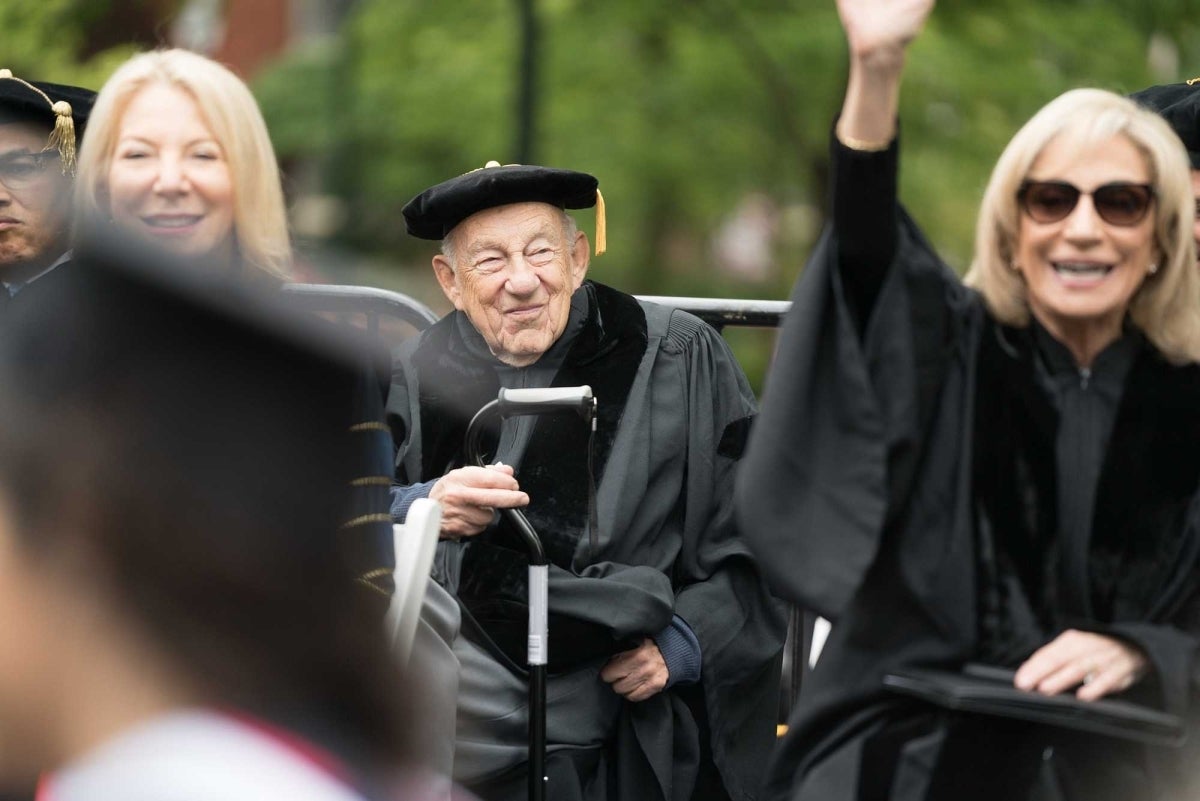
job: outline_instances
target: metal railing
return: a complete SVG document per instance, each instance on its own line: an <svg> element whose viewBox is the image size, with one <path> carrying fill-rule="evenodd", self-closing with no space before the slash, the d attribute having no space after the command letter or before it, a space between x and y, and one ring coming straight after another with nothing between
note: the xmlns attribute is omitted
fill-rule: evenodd
<svg viewBox="0 0 1200 801"><path fill-rule="evenodd" d="M780 326L783 318L791 306L791 302L766 300L642 295L638 299L684 310L702 319L718 330L722 330L725 326L775 328Z"/></svg>
<svg viewBox="0 0 1200 801"><path fill-rule="evenodd" d="M304 310L342 315L362 314L365 318L367 331L373 334L379 333L379 323L382 318L398 319L418 330L422 330L438 320L438 315L422 302L402 293L373 287L342 285L310 284L295 284L284 285L284 291L294 298L296 306Z"/></svg>
<svg viewBox="0 0 1200 801"><path fill-rule="evenodd" d="M425 304L403 293L373 287L361 286L311 284L288 284L283 289L297 300L299 307L307 310L345 315L360 314L364 316L366 329L372 333L378 333L380 319L385 318L397 319L420 331L438 319L438 315ZM777 328L790 307L789 301L642 295L638 299L681 309L695 315L719 330L728 326Z"/></svg>

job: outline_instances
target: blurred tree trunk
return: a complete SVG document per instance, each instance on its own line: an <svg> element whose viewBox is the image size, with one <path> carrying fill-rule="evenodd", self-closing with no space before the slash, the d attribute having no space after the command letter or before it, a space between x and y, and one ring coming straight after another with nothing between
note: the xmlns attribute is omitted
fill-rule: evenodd
<svg viewBox="0 0 1200 801"><path fill-rule="evenodd" d="M535 164L536 122L538 79L537 81L539 30L534 0L516 0L518 10L520 43L517 85L516 136L514 155L516 163Z"/></svg>

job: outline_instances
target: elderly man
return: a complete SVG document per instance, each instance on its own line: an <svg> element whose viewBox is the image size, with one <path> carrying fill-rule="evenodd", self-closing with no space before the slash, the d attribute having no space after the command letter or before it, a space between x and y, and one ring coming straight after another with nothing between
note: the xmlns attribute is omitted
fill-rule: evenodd
<svg viewBox="0 0 1200 801"><path fill-rule="evenodd" d="M13 75L10 70L0 68L0 281L5 291L0 291L0 309L25 289L27 298L35 294L26 288L65 261L69 247L71 194L75 151L96 93L72 86L26 81Z"/></svg>
<svg viewBox="0 0 1200 801"><path fill-rule="evenodd" d="M689 314L643 302L586 279L590 244L564 209L597 205L597 180L580 172L495 163L422 192L404 208L409 233L443 242L433 272L456 310L407 345L398 357L388 414L398 449L394 516L401 517L412 498L425 494L442 502L445 517L434 576L460 602L463 629L452 645L461 666L454 773L486 800L526 797L525 551L494 509L524 506L551 559L547 797L555 799L754 799L774 734L783 617L735 529L731 513L732 476L757 407L743 375L719 334ZM595 433L570 416L511 418L495 432L493 468L463 467L462 438L471 416L503 387L525 388L590 384L599 403ZM603 231L602 204L597 211L598 246Z"/></svg>
<svg viewBox="0 0 1200 801"><path fill-rule="evenodd" d="M1197 256L1200 261L1200 78L1194 78L1183 83L1153 86L1132 94L1131 98L1164 117L1182 141L1188 153L1191 165L1191 181L1197 207L1193 225L1193 231L1197 249Z"/></svg>

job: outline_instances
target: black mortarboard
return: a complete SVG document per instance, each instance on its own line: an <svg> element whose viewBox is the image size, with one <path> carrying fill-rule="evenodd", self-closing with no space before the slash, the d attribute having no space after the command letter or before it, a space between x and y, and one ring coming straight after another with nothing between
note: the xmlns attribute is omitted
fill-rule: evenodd
<svg viewBox="0 0 1200 801"><path fill-rule="evenodd" d="M15 77L9 69L0 69L0 119L30 120L45 124L52 132L47 146L59 150L64 173L73 175L78 140L82 138L96 95L93 91L73 86L44 82L28 81Z"/></svg>
<svg viewBox="0 0 1200 801"><path fill-rule="evenodd" d="M456 226L472 214L494 207L523 202L542 202L564 209L581 209L596 206L596 254L602 254L606 247L606 230L604 202L595 177L589 174L575 171L530 165L502 165L492 160L483 168L477 169L429 188L409 201L402 209L408 232L421 239L441 240Z"/></svg>
<svg viewBox="0 0 1200 801"><path fill-rule="evenodd" d="M357 343L350 334L289 308L283 294L220 278L216 267L121 244L84 242L55 277L55 290L32 303L10 305L0 328L0 378L3 409L21 410L30 430L46 429L49 442L57 419L82 419L109 436L118 431L119 451L129 457L107 467L131 491L173 499L179 515L203 516L217 544L224 532L259 527L288 531L292 547L334 549L336 529L344 522L355 465L351 428L360 373L354 362ZM89 458L87 442L65 454L64 458ZM241 548L240 543L227 541L218 547Z"/></svg>
<svg viewBox="0 0 1200 801"><path fill-rule="evenodd" d="M1185 145L1193 169L1200 169L1200 77L1182 83L1153 86L1131 94L1130 98L1165 118Z"/></svg>

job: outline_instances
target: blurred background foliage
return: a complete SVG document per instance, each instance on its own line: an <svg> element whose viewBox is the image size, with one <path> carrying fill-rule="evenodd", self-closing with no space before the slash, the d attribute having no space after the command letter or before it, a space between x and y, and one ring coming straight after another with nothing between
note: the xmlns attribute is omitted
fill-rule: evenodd
<svg viewBox="0 0 1200 801"><path fill-rule="evenodd" d="M538 162L597 174L608 205L609 253L592 263L591 277L637 293L784 298L822 224L828 133L844 86L846 54L832 0L339 0L339 24L333 34L298 43L251 78L287 173L302 250L313 262L334 264L334 278L399 288L446 309L428 273L433 244L406 237L399 209L418 190L493 160ZM902 196L949 263L961 271L969 264L975 211L990 169L1005 142L1038 107L1068 88L1087 85L1123 92L1200 75L1200 20L1193 0L942 0L911 54L902 105ZM3 61L16 72L98 86L110 67L165 28L186 3L175 0L2 0ZM733 338L740 357L757 384L769 353L769 341L747 333ZM137 26L114 25L112 11L142 15ZM579 222L591 234L592 214L583 211ZM148 31L132 42L122 29Z"/></svg>
<svg viewBox="0 0 1200 801"><path fill-rule="evenodd" d="M180 0L127 0L123 2L108 0L0 0L0 31L4 32L0 51L0 66L10 68L16 76L98 88L112 71L129 56L163 40L159 35L182 6Z"/></svg>

